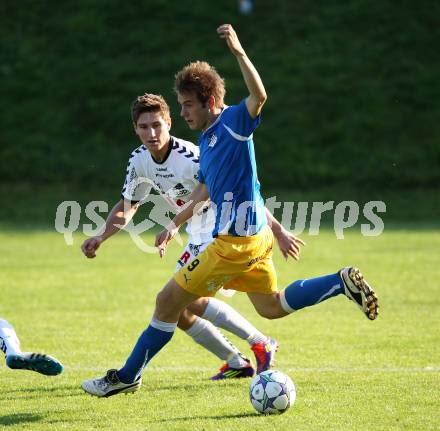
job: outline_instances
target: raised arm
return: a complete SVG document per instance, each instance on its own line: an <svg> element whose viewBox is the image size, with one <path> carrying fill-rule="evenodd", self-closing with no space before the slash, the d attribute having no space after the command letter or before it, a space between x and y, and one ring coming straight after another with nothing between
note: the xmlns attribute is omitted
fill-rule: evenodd
<svg viewBox="0 0 440 431"><path fill-rule="evenodd" d="M85 240L81 246L81 249L87 258L95 258L97 250L103 242L111 236L118 232L129 223L138 210L138 204L132 204L128 201L121 199L113 208L106 220L104 232L100 235L95 236Z"/></svg>
<svg viewBox="0 0 440 431"><path fill-rule="evenodd" d="M256 118L260 114L262 107L267 99L267 95L261 79L257 71L245 52L233 27L229 24L224 24L218 27L217 32L221 38L225 39L232 54L236 57L249 93L249 95L246 100L246 105L249 113L252 118Z"/></svg>
<svg viewBox="0 0 440 431"><path fill-rule="evenodd" d="M189 198L188 203L174 218L167 228L159 233L156 237L155 245L159 250L160 257L165 256L166 248L169 242L176 234L180 226L190 219L197 210L208 200L209 196L207 188L204 183L199 183L192 192Z"/></svg>

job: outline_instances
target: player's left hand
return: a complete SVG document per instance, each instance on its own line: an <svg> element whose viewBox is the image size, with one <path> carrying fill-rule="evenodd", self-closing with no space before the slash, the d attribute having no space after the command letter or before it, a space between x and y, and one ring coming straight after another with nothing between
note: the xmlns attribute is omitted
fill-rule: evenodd
<svg viewBox="0 0 440 431"><path fill-rule="evenodd" d="M232 54L236 56L246 54L243 48L233 27L229 24L223 24L217 28L217 33L219 34L220 38L225 39Z"/></svg>
<svg viewBox="0 0 440 431"><path fill-rule="evenodd" d="M178 231L178 226L177 228L174 224L167 227L167 228L163 230L156 236L155 245L158 249L159 250L159 254L161 258L165 255L167 246L168 244L176 234Z"/></svg>
<svg viewBox="0 0 440 431"><path fill-rule="evenodd" d="M301 247L305 245L304 241L296 237L285 229L283 227L280 232L274 235L277 241L278 246L283 256L287 260L289 256L298 261L300 257Z"/></svg>

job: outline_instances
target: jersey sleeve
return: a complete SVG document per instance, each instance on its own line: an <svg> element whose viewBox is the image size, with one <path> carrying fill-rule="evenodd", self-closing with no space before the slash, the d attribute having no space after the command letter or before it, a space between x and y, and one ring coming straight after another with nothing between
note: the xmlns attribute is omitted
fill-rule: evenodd
<svg viewBox="0 0 440 431"><path fill-rule="evenodd" d="M255 118L252 118L248 111L246 104L246 99L243 99L240 104L231 106L224 112L223 117L224 126L225 126L230 134L239 140L246 141L250 137L261 121L261 115L259 115Z"/></svg>
<svg viewBox="0 0 440 431"><path fill-rule="evenodd" d="M200 169L200 148L197 146L193 145L191 150L194 154L195 156L192 160L191 158L192 163L190 165L190 170L189 174L193 179L195 181L193 181L195 185L200 182L204 183L204 177Z"/></svg>
<svg viewBox="0 0 440 431"><path fill-rule="evenodd" d="M145 199L149 194L151 190L151 182L140 170L139 164L135 155L132 154L127 166L125 182L124 183L121 194L121 198L131 201L132 203L136 203L141 201Z"/></svg>
<svg viewBox="0 0 440 431"><path fill-rule="evenodd" d="M194 145L193 146L192 151L194 154L194 158L190 159L191 161L189 169L189 174L192 178L193 179L195 184L199 182L200 159L200 151L198 147Z"/></svg>
<svg viewBox="0 0 440 431"><path fill-rule="evenodd" d="M196 180L197 179L199 183L205 184L206 181L201 169L199 167L199 169L196 175L197 176Z"/></svg>

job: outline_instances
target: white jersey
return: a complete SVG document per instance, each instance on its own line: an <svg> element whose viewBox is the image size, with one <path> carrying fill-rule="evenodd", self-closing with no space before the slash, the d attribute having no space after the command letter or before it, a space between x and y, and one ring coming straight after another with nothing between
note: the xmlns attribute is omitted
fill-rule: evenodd
<svg viewBox="0 0 440 431"><path fill-rule="evenodd" d="M180 207L186 203L190 195L198 183L199 157L199 148L191 142L171 137L171 149L164 161L159 163L155 161L148 150L142 145L132 152L127 166L126 177L122 193L122 197L133 202L141 202L148 196L152 188L162 195L162 196L175 212L178 212ZM212 232L215 221L212 212L205 209L187 223L187 231L190 237L189 241L195 244L200 244L212 241Z"/></svg>

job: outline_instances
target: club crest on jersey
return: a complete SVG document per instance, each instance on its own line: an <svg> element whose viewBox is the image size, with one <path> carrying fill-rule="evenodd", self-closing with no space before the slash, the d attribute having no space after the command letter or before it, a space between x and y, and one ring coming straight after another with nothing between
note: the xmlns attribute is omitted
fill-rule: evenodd
<svg viewBox="0 0 440 431"><path fill-rule="evenodd" d="M217 142L218 139L216 134L214 132L209 138L208 146L210 147L214 147Z"/></svg>
<svg viewBox="0 0 440 431"><path fill-rule="evenodd" d="M200 251L200 245L198 245L190 243L189 246L190 252L191 252L193 256L198 256L198 255Z"/></svg>

